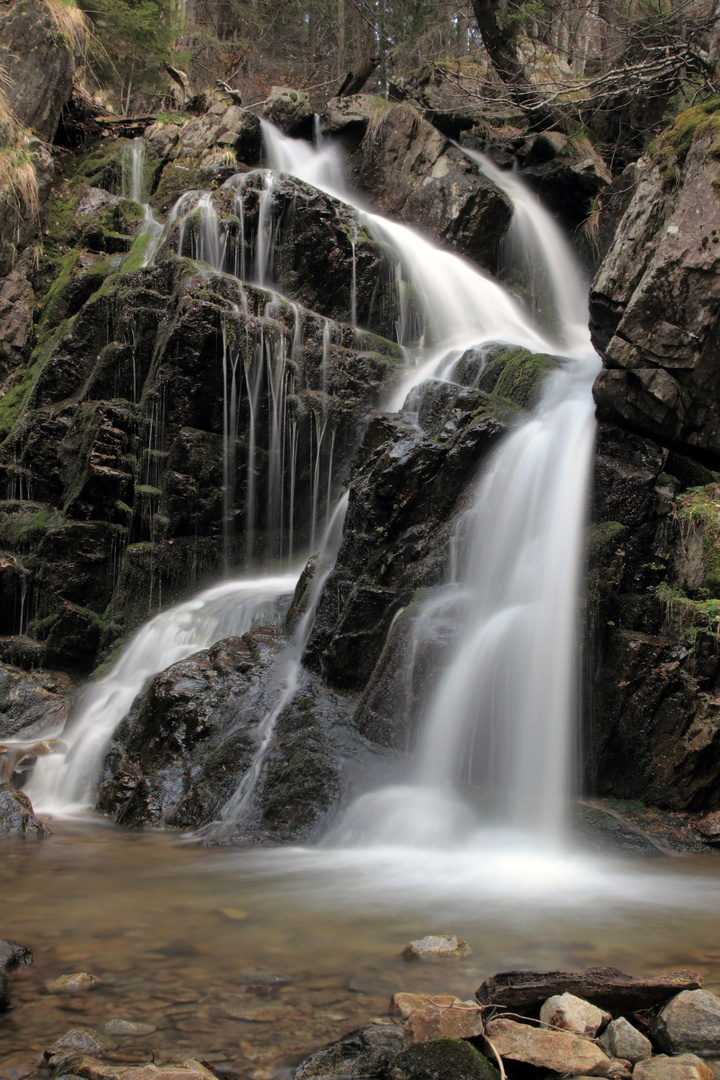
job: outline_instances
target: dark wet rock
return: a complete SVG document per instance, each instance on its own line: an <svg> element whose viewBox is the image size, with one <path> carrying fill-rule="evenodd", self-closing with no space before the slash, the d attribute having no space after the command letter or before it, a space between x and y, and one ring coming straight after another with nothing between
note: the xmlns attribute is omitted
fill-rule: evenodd
<svg viewBox="0 0 720 1080"><path fill-rule="evenodd" d="M373 675L395 616L418 598L418 590L433 586L444 579L450 545L450 523L463 509L478 467L525 405L533 402L543 378L558 363L550 357L535 357L525 351L497 347L479 380L488 388L459 388L453 398L442 383L424 384L414 396L428 425L427 431L420 429L406 416L379 416L371 422L355 460L342 545L319 606L316 621L305 654L306 662L334 685L362 689L374 678L355 721L363 733L385 745L404 749L407 744L407 716L392 700L395 691L403 691L396 678L400 661L387 653L380 669Z"/></svg>
<svg viewBox="0 0 720 1080"><path fill-rule="evenodd" d="M696 989L682 991L674 997L660 1011L651 1026L652 1036L667 1054L697 1053L707 1055L720 1053L720 998L709 990Z"/></svg>
<svg viewBox="0 0 720 1080"><path fill-rule="evenodd" d="M717 751L716 689L720 672L720 651L713 629L711 595L718 552L711 523L716 518L717 491L714 484L682 492L679 480L666 471L671 467L694 479L677 454L671 460L659 444L608 424L599 425L588 587L594 657L592 716L586 743L588 791L607 796L641 799L658 806L676 810L714 808L718 795L713 759Z"/></svg>
<svg viewBox="0 0 720 1080"><path fill-rule="evenodd" d="M4 972L0 971L0 1012L7 1010L10 1006L10 998L7 977Z"/></svg>
<svg viewBox="0 0 720 1080"><path fill-rule="evenodd" d="M695 990L702 986L702 978L694 972L679 971L649 978L636 978L613 968L591 968L584 972L541 971L510 971L497 974L484 982L476 992L476 998L480 1005L493 1004L511 1010L524 1012L538 1008L550 995L570 992L603 1008L633 1012L659 1004L683 990Z"/></svg>
<svg viewBox="0 0 720 1080"><path fill-rule="evenodd" d="M287 134L297 137L310 137L312 133L313 119L314 113L307 93L289 88L273 86L271 90L269 99L263 110L264 117Z"/></svg>
<svg viewBox="0 0 720 1080"><path fill-rule="evenodd" d="M584 850L594 851L631 857L657 857L667 853L666 846L626 820L622 815L607 808L583 802L572 805L570 813L570 822L573 836L580 841ZM626 1055L615 1054L620 1058Z"/></svg>
<svg viewBox="0 0 720 1080"><path fill-rule="evenodd" d="M4 10L0 19L0 42L6 79L4 94L10 108L20 123L36 130L38 134L50 142L54 137L64 104L70 98L74 73L80 59L84 32L80 30L78 42L72 43L60 20L55 18L50 7L37 0L20 0ZM78 16L77 25L79 30L80 19L79 12L72 12Z"/></svg>
<svg viewBox="0 0 720 1080"><path fill-rule="evenodd" d="M8 783L0 783L0 835L9 836L37 837L49 835L49 831L40 819L34 814L31 802L23 792L15 791Z"/></svg>
<svg viewBox="0 0 720 1080"><path fill-rule="evenodd" d="M315 1078L340 1076L349 1077L362 1077L380 1075L403 1047L403 1032L393 1025L372 1025L352 1033L316 1052L299 1065L293 1075L293 1080L315 1080Z"/></svg>
<svg viewBox="0 0 720 1080"><path fill-rule="evenodd" d="M607 255L595 281L591 297L591 324L596 344L602 351L605 366L595 383L594 394L600 416L715 463L720 465L720 413L715 360L717 348L719 294L717 280L720 207L714 187L715 167L708 152L711 136L698 137L684 161L680 186L667 194L661 164L649 166L617 231L615 243Z"/></svg>
<svg viewBox="0 0 720 1080"><path fill-rule="evenodd" d="M401 104L392 107L377 123L370 126L360 150L359 183L381 209L391 217L397 217L434 235L447 246L491 269L496 266L498 247L509 224L512 211L508 199L459 149L455 147L411 105Z"/></svg>
<svg viewBox="0 0 720 1080"><path fill-rule="evenodd" d="M62 674L43 671L26 672L9 665L0 664L0 740L19 736L26 739L36 738L63 727L68 714L70 693L72 686L69 678Z"/></svg>
<svg viewBox="0 0 720 1080"><path fill-rule="evenodd" d="M5 973L30 966L34 963L32 951L29 946L24 945L18 942L10 940L0 940L0 972Z"/></svg>
<svg viewBox="0 0 720 1080"><path fill-rule="evenodd" d="M275 702L274 662L284 640L277 629L259 628L239 638L226 639L168 668L152 681L116 732L106 758L97 807L127 826L158 825L195 828L215 820L238 787L258 748L253 732ZM243 836L274 841L311 835L346 794L358 763L368 763L374 757L346 721L354 702L323 690L311 676L301 673L297 694L278 717L273 741L257 784L252 813L237 825Z"/></svg>
<svg viewBox="0 0 720 1080"><path fill-rule="evenodd" d="M565 223L574 226L585 220L592 202L611 184L612 175L600 156L587 141L578 148L558 132L546 132L536 136L532 142L529 153L522 161L522 176L535 189L542 199Z"/></svg>

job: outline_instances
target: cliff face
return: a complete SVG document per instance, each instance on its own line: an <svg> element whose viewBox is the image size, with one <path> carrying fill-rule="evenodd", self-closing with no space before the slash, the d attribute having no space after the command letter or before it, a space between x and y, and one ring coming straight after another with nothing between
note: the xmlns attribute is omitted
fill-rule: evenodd
<svg viewBox="0 0 720 1080"><path fill-rule="evenodd" d="M719 333L720 203L717 192L720 173L715 142L718 117L708 106L688 110L651 148L650 157L635 170L633 197L595 280L590 297L591 329L605 365L593 388L600 422L591 549L591 597L595 619L590 649L592 656L593 719L588 748L587 772L600 792L647 800L671 808L716 806L720 792L715 764L720 746L718 617L719 611L717 528L720 492L717 482L720 394Z"/></svg>

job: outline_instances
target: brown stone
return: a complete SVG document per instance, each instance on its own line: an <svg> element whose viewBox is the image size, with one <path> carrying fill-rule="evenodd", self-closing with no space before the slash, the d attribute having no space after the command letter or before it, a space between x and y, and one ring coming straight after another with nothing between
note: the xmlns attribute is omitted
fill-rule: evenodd
<svg viewBox="0 0 720 1080"><path fill-rule="evenodd" d="M486 1023L486 1036L500 1056L557 1072L574 1075L607 1076L612 1063L610 1058L597 1046L587 1039L564 1031L542 1029L502 1018Z"/></svg>
<svg viewBox="0 0 720 1080"><path fill-rule="evenodd" d="M436 1006L445 1006L452 1005L459 1000L453 995L427 995L402 992L392 994L387 1012L391 1015L405 1018L418 1011L426 1008L431 1005Z"/></svg>
<svg viewBox="0 0 720 1080"><path fill-rule="evenodd" d="M694 1054L687 1053L674 1057L659 1055L640 1062L635 1067L633 1074L634 1080L714 1080L713 1070L707 1064Z"/></svg>
<svg viewBox="0 0 720 1080"><path fill-rule="evenodd" d="M451 1038L456 1039L471 1038L482 1035L484 1031L481 1009L475 1004L457 1001L447 1005L434 1004L410 1014L404 1025L404 1035L406 1044L420 1043L435 1039Z"/></svg>

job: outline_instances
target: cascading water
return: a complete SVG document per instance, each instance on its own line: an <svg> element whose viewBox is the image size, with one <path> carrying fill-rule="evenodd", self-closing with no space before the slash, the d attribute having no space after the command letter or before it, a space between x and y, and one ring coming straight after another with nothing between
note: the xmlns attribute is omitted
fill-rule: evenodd
<svg viewBox="0 0 720 1080"><path fill-rule="evenodd" d="M88 688L79 703L78 713L65 737L69 747L67 755L47 757L39 761L28 790L35 807L45 812L66 814L85 810L91 800L106 746L116 727L128 712L134 699L149 679L162 670L225 637L242 635L259 623L278 624L282 617L278 598L293 591L298 574L287 575L229 582L207 590L191 600L168 610L149 621L131 641L109 673Z"/></svg>
<svg viewBox="0 0 720 1080"><path fill-rule="evenodd" d="M376 837L378 815L397 839L398 816L407 822L407 798L418 808L414 825L426 839L430 830L437 835L441 803L445 817L456 822L459 811L447 789L463 771L501 792L499 817L516 824L530 817L547 832L557 831L567 784L573 646L585 488L593 436L592 403L588 388L598 363L590 347L583 296L576 295L580 276L556 227L516 177L494 177L519 207L514 232L539 248L539 260L548 269L563 355L568 358L549 381L539 410L508 438L479 485L472 513L464 516L457 579L448 589L448 603L466 612L452 661L425 713L417 785L362 797L339 832L346 838ZM343 190L341 157L326 143L316 149L263 125L270 166L259 192L254 277L257 284L268 285L275 227L271 196L279 172L288 172L353 205L358 220L396 254L399 292L397 337L408 357L408 373L390 406L401 408L409 392L427 378L452 379L454 365L466 349L503 340L535 351L561 351L502 286L460 258L439 250L413 230L366 211ZM147 678L179 658L232 631L205 618L199 633L192 618L180 649L173 636L206 595L147 624L112 671L97 685L73 729L73 747L65 762L51 761L38 770L32 793L42 808L87 800L105 743ZM245 507L247 564L251 564L258 507L255 457L262 394L266 392L268 427L267 522L276 522L281 537L289 498L290 550L299 446L297 425L287 413L287 358L295 356L303 327L296 307L295 327L289 338L274 321L272 295L254 346L245 350L243 372L248 413ZM308 534L312 548L325 484L329 524L310 605L290 646L277 665L278 699L257 733L259 750L248 773L226 807L219 828L224 835L248 807L276 717L294 692L301 655L326 575L330 571L340 542L345 502L330 516L334 432L324 411L314 415L306 466L312 511ZM209 194L189 191L176 203L164 232L179 221L179 254L192 235L192 253L216 272L227 273L228 235L223 234ZM242 387L236 346L226 326L223 337L224 546L226 568L230 553L234 449ZM266 609L277 597L264 582L227 583L228 596L255 597ZM244 241L244 201L248 177L234 177L225 185L233 190ZM146 656L145 630L165 628L169 644ZM321 389L324 391L332 328L326 320L322 334ZM132 159L132 195L141 199L139 150ZM252 622L255 598L241 609L237 625ZM273 581L279 591L288 591L295 578ZM321 452L327 456L327 477L321 480ZM563 279L573 282L569 300Z"/></svg>
<svg viewBox="0 0 720 1080"><path fill-rule="evenodd" d="M415 362L392 404L401 408L407 394L425 378L451 379L454 365L464 349L497 339L568 357L547 383L539 409L507 438L478 484L472 512L462 518L463 538L455 585L448 590L447 605L464 611L458 641L424 717L414 718L421 725L417 785L362 796L336 835L346 841L406 837L409 822L413 839L457 835L459 823L471 820L452 795L452 782L464 778L482 784L492 815L503 823L526 827L550 837L559 835L568 791L574 696L574 650L587 490L594 434L594 410L590 388L600 363L590 343L583 275L556 223L516 176L503 173L479 155L473 155L487 174L510 195L515 209L511 233L516 247L531 249L547 274L559 340L550 340L532 325L522 308L498 285L459 258L439 251L413 230L361 211L364 222L396 250L404 277L415 287L425 325ZM307 147L294 154L293 144L273 130L266 133L272 163L347 199L339 169L331 171L328 147L323 148L321 165L307 162Z"/></svg>

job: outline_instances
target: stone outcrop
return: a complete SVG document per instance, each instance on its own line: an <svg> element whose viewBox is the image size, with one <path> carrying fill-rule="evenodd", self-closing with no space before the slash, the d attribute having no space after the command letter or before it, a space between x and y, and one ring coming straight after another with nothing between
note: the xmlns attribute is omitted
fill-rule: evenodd
<svg viewBox="0 0 720 1080"><path fill-rule="evenodd" d="M720 207L715 186L720 169L711 151L715 128L707 132L708 116L700 111L693 144L672 167L679 186L670 183L668 157L681 129L687 146L687 125L693 118L681 117L637 178L634 196L592 288L590 307L594 341L602 353L605 367L594 386L599 416L689 452L711 463L720 464L720 405L715 358L717 352L719 293L717 268L720 263Z"/></svg>
<svg viewBox="0 0 720 1080"><path fill-rule="evenodd" d="M5 7L0 15L0 61L7 78L3 92L10 110L21 124L34 129L44 140L53 141L64 103L70 98L74 73L81 59L85 34L83 20L79 10L72 5L60 9L59 13L41 0L17 0Z"/></svg>
<svg viewBox="0 0 720 1080"><path fill-rule="evenodd" d="M271 706L275 661L285 638L277 628L265 627L221 642L165 669L141 694L113 736L101 779L98 808L124 825L195 828L217 820L259 750L253 734ZM377 756L347 724L353 703L327 691L313 678L301 672L296 695L277 718L272 749L264 761L253 799L254 813L238 827L243 838L284 841L312 836L352 788L354 769L370 764Z"/></svg>
<svg viewBox="0 0 720 1080"><path fill-rule="evenodd" d="M496 268L499 245L510 221L511 209L508 199L460 150L455 147L410 104L395 105L370 125L359 151L358 181L361 187L385 213L414 225L438 238L444 245L492 270Z"/></svg>

